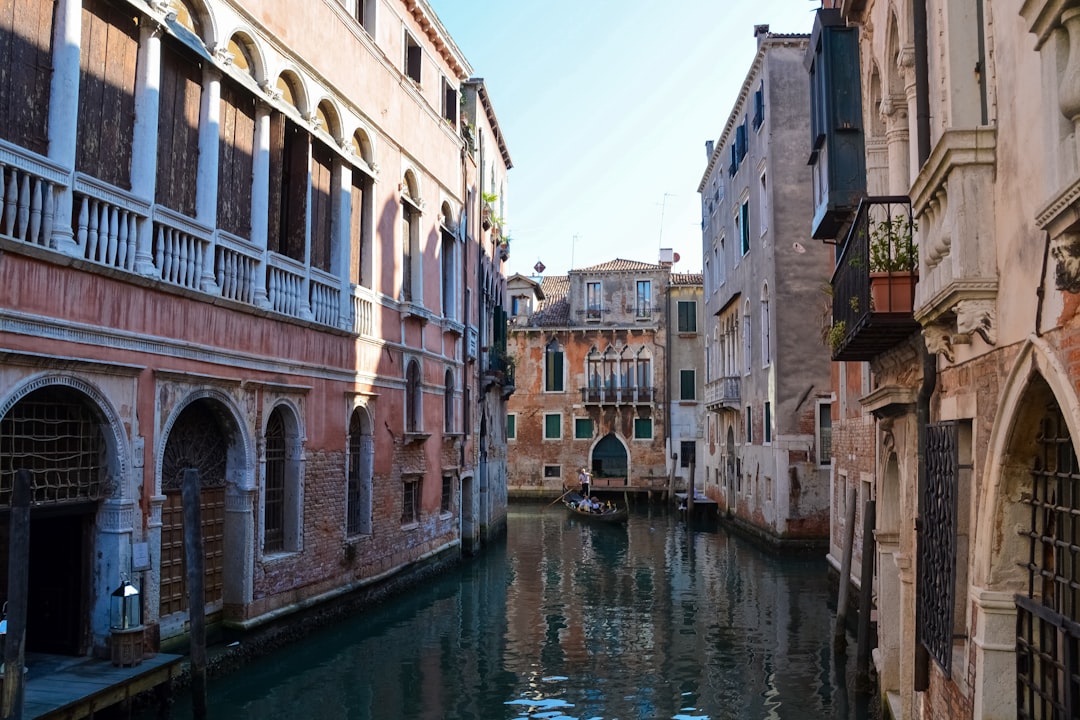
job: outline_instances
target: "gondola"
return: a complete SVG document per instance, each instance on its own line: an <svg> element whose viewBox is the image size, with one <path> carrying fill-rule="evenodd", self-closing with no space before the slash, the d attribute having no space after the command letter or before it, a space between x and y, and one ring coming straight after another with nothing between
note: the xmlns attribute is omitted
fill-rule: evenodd
<svg viewBox="0 0 1080 720"><path fill-rule="evenodd" d="M583 498L579 493L569 492L563 496L562 501L569 513L573 516L592 521L607 523L621 523L627 521L628 511L626 507L621 508L617 506L605 507L602 512L594 512L577 508Z"/></svg>

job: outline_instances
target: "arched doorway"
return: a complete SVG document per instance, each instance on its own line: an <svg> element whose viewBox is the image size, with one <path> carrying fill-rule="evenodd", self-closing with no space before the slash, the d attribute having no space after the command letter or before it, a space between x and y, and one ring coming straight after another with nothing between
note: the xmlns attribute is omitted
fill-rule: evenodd
<svg viewBox="0 0 1080 720"><path fill-rule="evenodd" d="M628 455L625 445L615 434L609 433L598 442L593 449L591 465L594 483L610 486L628 484ZM603 482L596 483L597 479Z"/></svg>
<svg viewBox="0 0 1080 720"><path fill-rule="evenodd" d="M26 647L28 651L84 656L91 648L90 612L93 601L92 560L95 554L93 528L99 500L110 497L116 488L110 487L109 452L102 428L104 421L99 410L82 392L64 385L49 385L32 391L16 402L0 421L0 587L8 586L9 536L9 509L14 478L18 470L30 470L32 480Z"/></svg>
<svg viewBox="0 0 1080 720"><path fill-rule="evenodd" d="M204 561L204 588L206 605L209 612L220 612L224 589L225 541L225 496L230 447L236 434L224 409L213 400L204 398L192 402L181 411L168 433L161 464L161 490L166 499L162 508L159 599L159 617L163 619L175 614L186 613L188 608L182 491L185 472L189 468L197 470L200 488L200 506Z"/></svg>

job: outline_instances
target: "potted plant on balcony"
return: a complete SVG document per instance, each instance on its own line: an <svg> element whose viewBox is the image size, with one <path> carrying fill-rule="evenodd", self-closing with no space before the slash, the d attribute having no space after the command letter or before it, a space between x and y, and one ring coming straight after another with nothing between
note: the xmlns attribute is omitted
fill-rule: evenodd
<svg viewBox="0 0 1080 720"><path fill-rule="evenodd" d="M483 230L490 230L493 225L501 225L501 222L494 212L494 204L498 199L498 195L491 193L481 193L483 205L481 211L481 222Z"/></svg>
<svg viewBox="0 0 1080 720"><path fill-rule="evenodd" d="M917 281L918 258L917 247L913 239L915 224L907 214L902 213L869 223L869 258L871 306L871 311L885 313L909 313L913 310L914 286Z"/></svg>

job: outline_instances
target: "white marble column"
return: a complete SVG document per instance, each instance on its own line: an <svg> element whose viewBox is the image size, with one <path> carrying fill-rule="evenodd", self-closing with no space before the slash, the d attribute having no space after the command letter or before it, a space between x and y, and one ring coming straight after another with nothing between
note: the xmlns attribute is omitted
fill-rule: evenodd
<svg viewBox="0 0 1080 720"><path fill-rule="evenodd" d="M53 69L48 124L48 154L49 159L74 173L76 158L80 74L80 59L82 4L79 0L58 0L55 10L55 26L52 56ZM54 248L68 255L79 255L79 250L76 245L72 228L73 185L70 181L67 190L57 194L54 210L53 233L50 243Z"/></svg>
<svg viewBox="0 0 1080 720"><path fill-rule="evenodd" d="M141 24L138 60L138 70L135 87L135 117L132 142L131 183L133 194L152 205L154 201L156 186L156 170L161 68L161 38L162 28L152 21ZM135 267L136 272L147 275L156 275L153 259L153 227L152 218L144 218L139 220Z"/></svg>
<svg viewBox="0 0 1080 720"><path fill-rule="evenodd" d="M216 228L217 222L219 155L220 104L221 76L217 69L208 63L204 65L199 124L199 154L197 172L196 220L208 228ZM205 255L200 287L205 292L217 294L219 290L216 280L214 268L217 248L212 244Z"/></svg>
<svg viewBox="0 0 1080 720"><path fill-rule="evenodd" d="M332 267L340 282L340 305L338 326L343 329L352 329L351 319L352 295L350 279L351 273L351 263L356 261L351 257L351 209L352 166L340 159L335 159L334 169L337 180L337 189L332 202L333 221L332 226L333 240L332 244L337 256L332 263Z"/></svg>
<svg viewBox="0 0 1080 720"><path fill-rule="evenodd" d="M261 102L256 109L254 138L253 143L253 172L251 205L251 242L262 251L260 265L254 277L254 303L261 308L270 308L266 284L266 270L268 266L268 232L270 109Z"/></svg>

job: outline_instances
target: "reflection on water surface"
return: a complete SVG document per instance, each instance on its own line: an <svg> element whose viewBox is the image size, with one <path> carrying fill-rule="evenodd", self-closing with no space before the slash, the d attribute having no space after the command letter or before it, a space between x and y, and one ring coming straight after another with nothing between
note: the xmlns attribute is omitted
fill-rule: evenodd
<svg viewBox="0 0 1080 720"><path fill-rule="evenodd" d="M512 505L506 542L408 595L387 602L210 684L212 718L347 718L359 720L614 720L774 718L866 718L866 700L848 690L852 661L834 665L830 645L832 614L826 563L819 555L775 556L717 528L689 528L673 514L654 510L633 512L626 527L595 524L569 517L557 506ZM174 707L173 718L191 717L184 697Z"/></svg>

